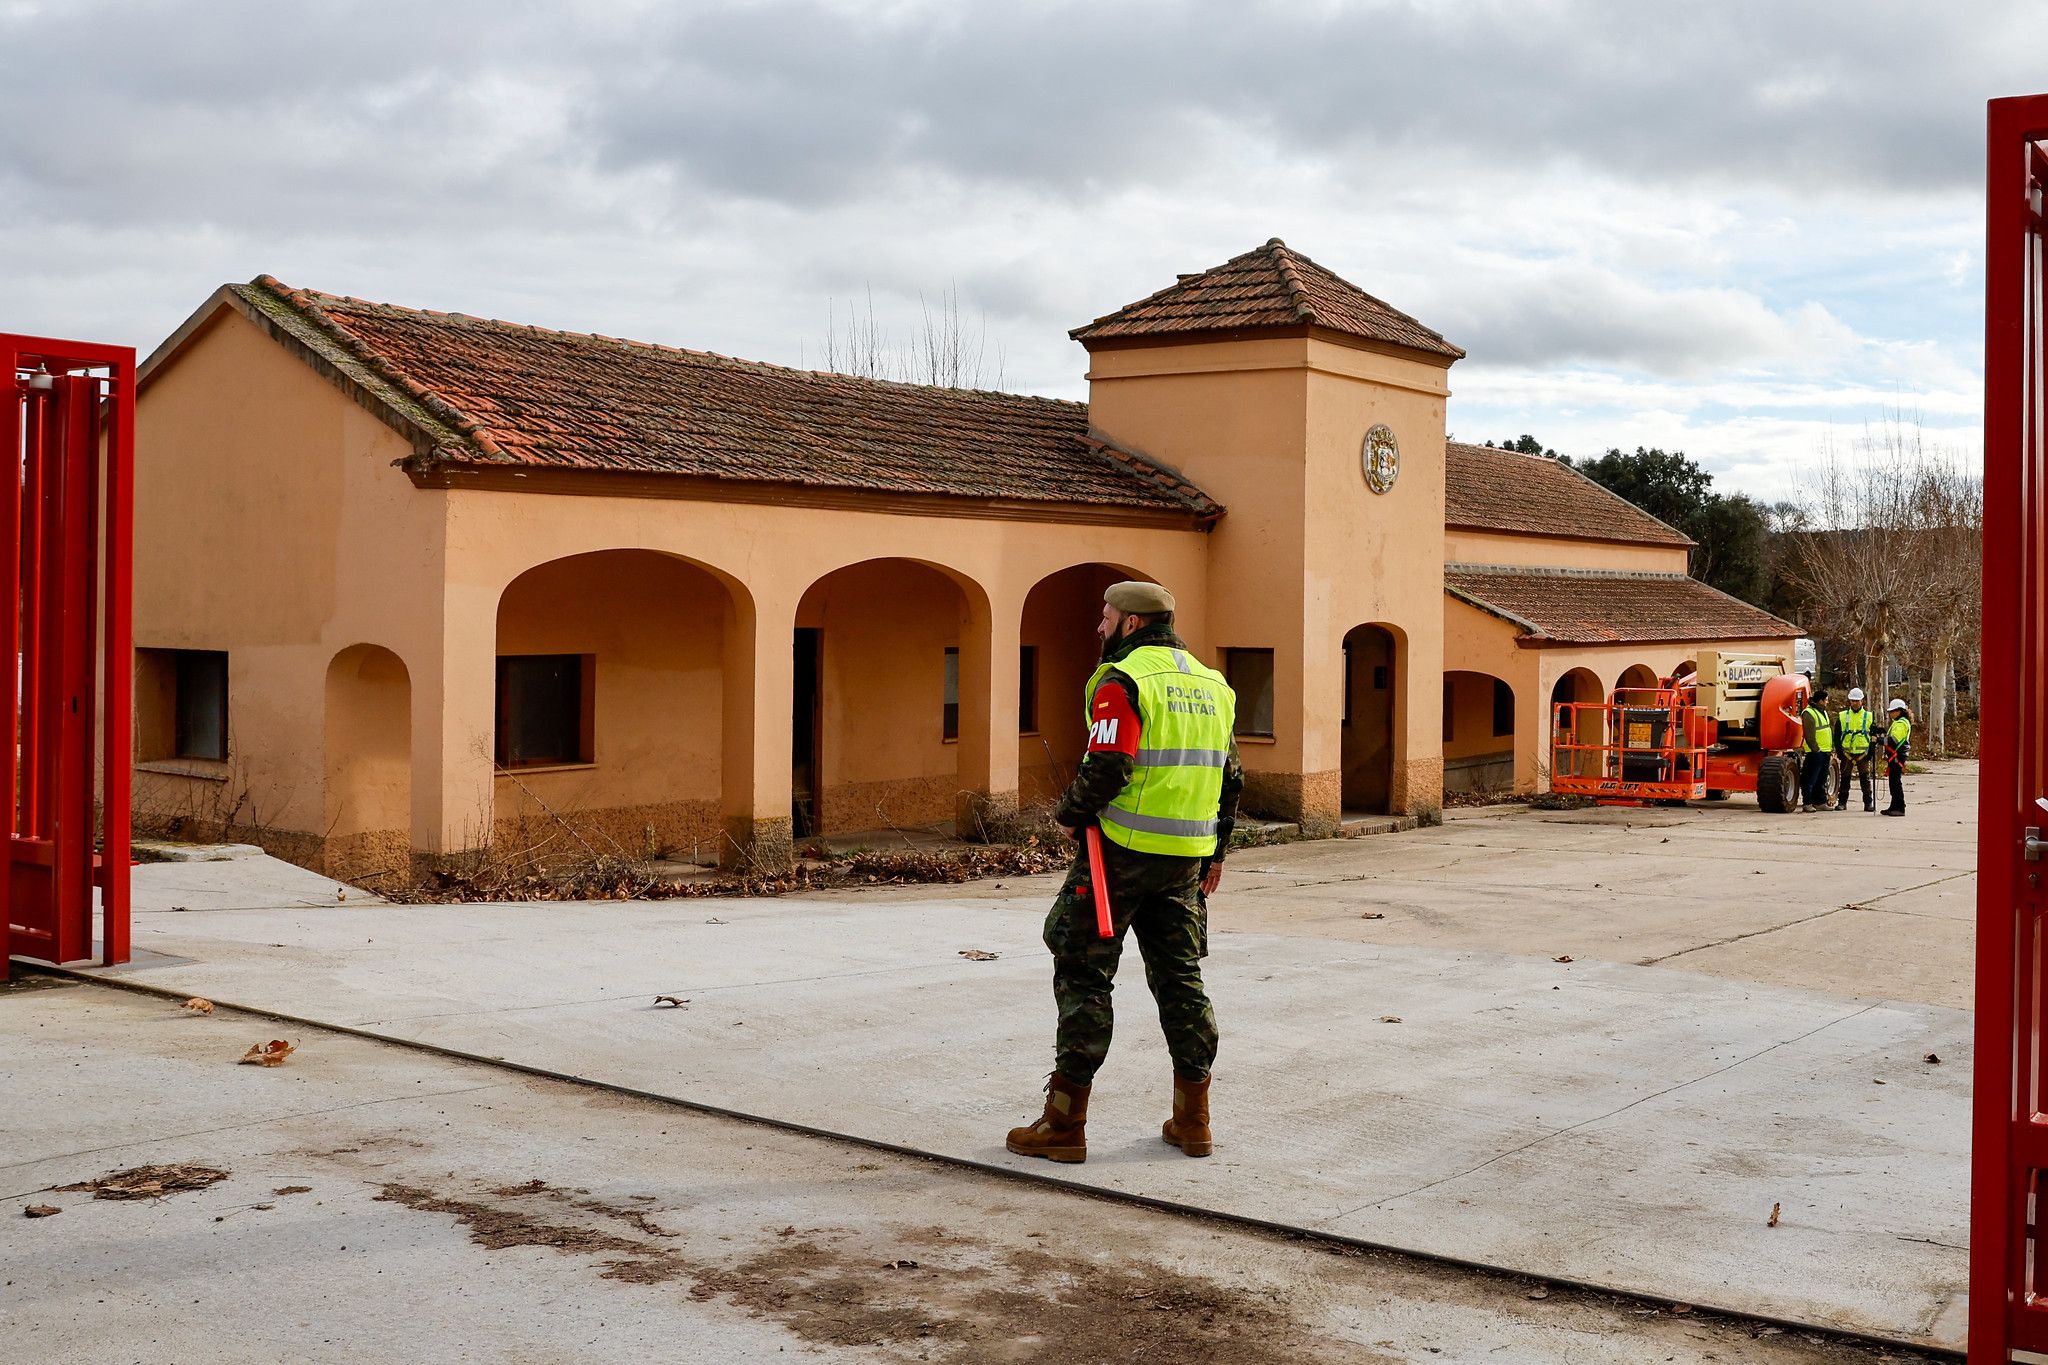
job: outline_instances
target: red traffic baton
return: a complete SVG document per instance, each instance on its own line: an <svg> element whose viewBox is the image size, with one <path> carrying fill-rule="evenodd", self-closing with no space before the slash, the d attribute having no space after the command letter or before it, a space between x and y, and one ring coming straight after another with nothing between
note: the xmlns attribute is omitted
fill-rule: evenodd
<svg viewBox="0 0 2048 1365"><path fill-rule="evenodd" d="M1105 940L1115 937L1106 881L1100 828L1091 824L1084 831L1084 839L1088 857L1095 909L1098 938Z"/></svg>

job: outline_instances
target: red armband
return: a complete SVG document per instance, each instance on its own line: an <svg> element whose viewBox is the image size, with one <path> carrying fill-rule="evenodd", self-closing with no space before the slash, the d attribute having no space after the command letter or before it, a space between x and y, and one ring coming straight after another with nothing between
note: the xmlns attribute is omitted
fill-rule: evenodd
<svg viewBox="0 0 2048 1365"><path fill-rule="evenodd" d="M1117 752L1135 756L1139 746L1140 724L1139 716L1128 695L1120 684L1106 680L1096 691L1090 709L1089 752Z"/></svg>

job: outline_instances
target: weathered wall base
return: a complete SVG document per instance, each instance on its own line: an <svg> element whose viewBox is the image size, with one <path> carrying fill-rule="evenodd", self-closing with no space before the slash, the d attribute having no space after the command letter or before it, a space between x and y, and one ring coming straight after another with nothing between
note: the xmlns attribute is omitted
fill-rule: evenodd
<svg viewBox="0 0 2048 1365"><path fill-rule="evenodd" d="M958 837L975 842L1002 842L1007 840L1017 827L1020 814L1019 794L1015 792L986 793L962 791L956 795L954 822Z"/></svg>
<svg viewBox="0 0 2048 1365"><path fill-rule="evenodd" d="M726 870L746 874L772 875L787 871L794 865L794 848L791 820L784 818L756 820L743 816L726 819L724 827L724 846L720 866Z"/></svg>
<svg viewBox="0 0 2048 1365"><path fill-rule="evenodd" d="M718 802L702 798L601 809L553 809L517 793L499 798L493 836L495 848L506 857L533 856L548 866L600 857L635 859L674 858L683 861L715 861L724 839Z"/></svg>
<svg viewBox="0 0 2048 1365"><path fill-rule="evenodd" d="M833 834L940 824L954 819L961 785L954 775L826 785L820 800L822 833Z"/></svg>
<svg viewBox="0 0 2048 1365"><path fill-rule="evenodd" d="M1466 794L1512 791L1515 785L1516 756L1513 749L1499 752L1445 760L1443 782L1445 791Z"/></svg>
<svg viewBox="0 0 2048 1365"><path fill-rule="evenodd" d="M1239 808L1243 813L1299 823L1303 837L1320 838L1336 834L1341 822L1342 773L1337 770L1306 774L1252 771L1247 769Z"/></svg>

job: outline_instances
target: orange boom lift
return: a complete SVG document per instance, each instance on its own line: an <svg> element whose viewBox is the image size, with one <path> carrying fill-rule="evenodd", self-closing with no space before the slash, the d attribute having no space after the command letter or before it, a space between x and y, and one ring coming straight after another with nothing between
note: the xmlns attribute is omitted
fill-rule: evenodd
<svg viewBox="0 0 2048 1365"><path fill-rule="evenodd" d="M1554 709L1551 785L1553 792L1589 796L1601 804L1630 805L1724 799L1730 792L1755 792L1762 810L1780 814L1798 807L1802 711L1810 693L1810 682L1784 657L1708 652L1699 655L1696 671L1661 680L1657 687L1617 689L1605 703L1559 703Z"/></svg>

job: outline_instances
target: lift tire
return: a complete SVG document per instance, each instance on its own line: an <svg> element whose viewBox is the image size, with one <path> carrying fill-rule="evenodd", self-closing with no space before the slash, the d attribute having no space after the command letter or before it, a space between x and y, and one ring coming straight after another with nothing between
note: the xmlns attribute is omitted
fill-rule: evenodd
<svg viewBox="0 0 2048 1365"><path fill-rule="evenodd" d="M1724 789L1708 789L1705 794L1705 799L1711 802L1726 801L1730 795L1729 791Z"/></svg>
<svg viewBox="0 0 2048 1365"><path fill-rule="evenodd" d="M1757 795L1759 807L1766 813L1787 813L1799 809L1799 765L1796 757L1782 756L1764 762L1758 773Z"/></svg>

